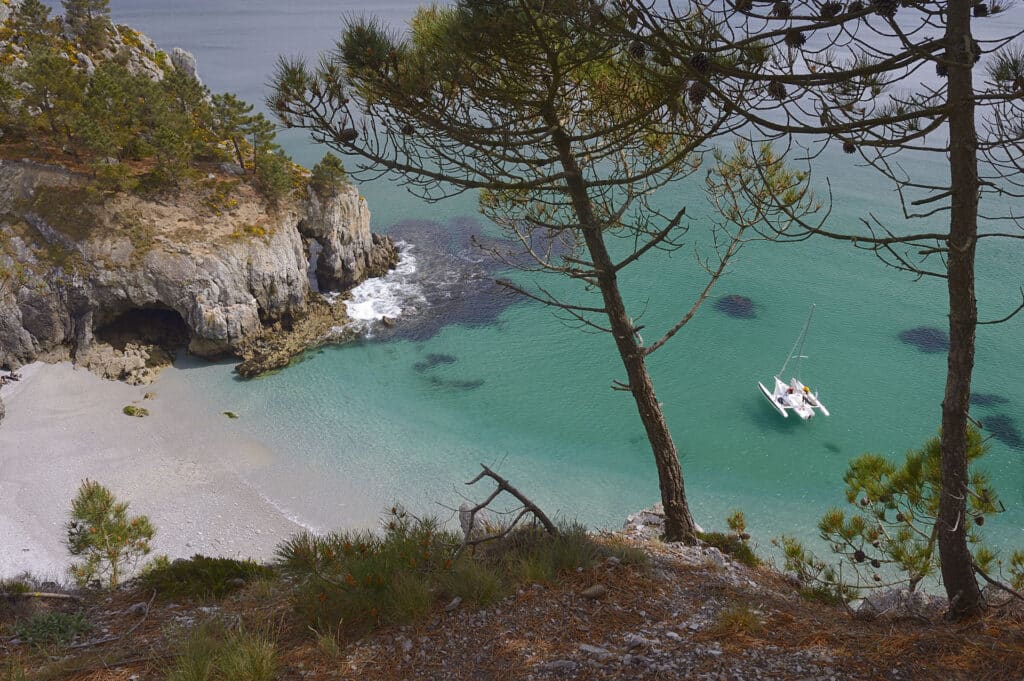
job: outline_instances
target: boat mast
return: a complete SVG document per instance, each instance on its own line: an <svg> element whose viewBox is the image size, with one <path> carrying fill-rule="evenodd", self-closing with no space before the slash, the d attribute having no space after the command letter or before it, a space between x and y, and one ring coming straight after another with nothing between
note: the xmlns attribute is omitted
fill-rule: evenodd
<svg viewBox="0 0 1024 681"><path fill-rule="evenodd" d="M812 304L811 310L803 328L788 356L785 362L779 372L779 377L783 376L790 360L795 357L797 360L797 377L799 380L799 360L803 358L803 350L806 336L816 305Z"/></svg>

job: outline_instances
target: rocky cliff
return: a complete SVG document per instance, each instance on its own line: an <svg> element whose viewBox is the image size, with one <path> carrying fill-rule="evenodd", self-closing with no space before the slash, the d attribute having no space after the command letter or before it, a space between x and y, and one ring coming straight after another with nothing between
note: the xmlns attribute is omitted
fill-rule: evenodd
<svg viewBox="0 0 1024 681"><path fill-rule="evenodd" d="M188 190L159 199L127 195L97 196L84 179L60 168L25 162L1 161L0 170L0 252L0 273L8 273L0 285L0 366L13 367L38 359L71 359L111 377L144 381L153 365L163 362L159 347L187 344L189 351L202 357L241 356L270 330L287 333L307 312L312 295L308 271L311 252L318 253L317 270L321 289L344 290L371 276L380 276L397 261L391 240L370 234L368 208L354 187L345 185L327 193L298 197L272 210L248 186L228 176L212 176Z"/></svg>

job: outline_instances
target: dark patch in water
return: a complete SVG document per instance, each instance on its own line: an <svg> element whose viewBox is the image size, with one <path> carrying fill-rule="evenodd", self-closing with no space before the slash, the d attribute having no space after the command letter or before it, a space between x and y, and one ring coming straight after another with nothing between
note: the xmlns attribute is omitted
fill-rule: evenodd
<svg viewBox="0 0 1024 681"><path fill-rule="evenodd" d="M740 295L731 294L723 297L716 301L715 308L719 311L733 318L748 319L756 318L756 307L751 299Z"/></svg>
<svg viewBox="0 0 1024 681"><path fill-rule="evenodd" d="M513 266L528 265L530 256L510 240L486 235L480 222L470 217L456 217L446 223L424 220L405 220L395 224L386 232L396 241L403 241L412 245L412 254L416 261L416 270L411 282L421 287L426 303L417 305L417 310L405 310L398 322L391 327L378 326L374 330L374 338L383 341L394 339L422 341L432 338L445 326L455 324L473 327L487 326L496 323L506 308L528 300L496 285L494 281ZM555 259L568 250L563 244L553 242L532 244L541 252L547 252L548 244Z"/></svg>
<svg viewBox="0 0 1024 681"><path fill-rule="evenodd" d="M832 442L826 442L822 444L826 450L832 453L836 454L841 453L841 449L836 443Z"/></svg>
<svg viewBox="0 0 1024 681"><path fill-rule="evenodd" d="M1017 449L1024 449L1024 437L1017 428L1012 418L1007 415L1001 414L988 417L982 420L983 430L987 431L998 440L1011 447Z"/></svg>
<svg viewBox="0 0 1024 681"><path fill-rule="evenodd" d="M428 380L432 386L448 389L459 390L473 390L479 388L485 383L485 379L465 380L445 379L435 376L431 376Z"/></svg>
<svg viewBox="0 0 1024 681"><path fill-rule="evenodd" d="M917 347L921 351L927 353L937 353L949 351L949 337L947 331L932 327L917 327L900 332L899 338L903 343Z"/></svg>
<svg viewBox="0 0 1024 681"><path fill-rule="evenodd" d="M429 353L425 359L414 364L414 369L421 373L441 365L454 364L458 359L451 355L440 353Z"/></svg>
<svg viewBox="0 0 1024 681"><path fill-rule="evenodd" d="M1004 396L993 393L972 393L970 395L970 404L981 407L987 407L1007 404L1010 400Z"/></svg>

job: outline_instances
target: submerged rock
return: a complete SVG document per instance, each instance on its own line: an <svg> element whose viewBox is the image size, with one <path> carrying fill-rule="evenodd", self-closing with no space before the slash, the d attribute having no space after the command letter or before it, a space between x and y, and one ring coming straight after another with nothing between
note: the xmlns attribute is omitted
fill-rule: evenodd
<svg viewBox="0 0 1024 681"><path fill-rule="evenodd" d="M1003 405L1008 404L1010 400L1004 396L993 393L976 393L972 392L970 395L970 404L977 406L984 407Z"/></svg>
<svg viewBox="0 0 1024 681"><path fill-rule="evenodd" d="M473 390L479 388L485 383L484 379L461 380L457 379L446 379L435 376L431 376L429 379L430 384L436 387L459 390Z"/></svg>
<svg viewBox="0 0 1024 681"><path fill-rule="evenodd" d="M716 301L715 305L715 309L731 317L743 319L749 319L756 318L756 307L751 299L740 295L731 294L723 297Z"/></svg>
<svg viewBox="0 0 1024 681"><path fill-rule="evenodd" d="M920 351L927 353L937 353L949 351L949 337L947 331L932 327L918 327L900 332L899 339L905 344L916 346Z"/></svg>
<svg viewBox="0 0 1024 681"><path fill-rule="evenodd" d="M1002 414L985 417L982 422L982 428L998 440L1011 447L1017 449L1024 449L1024 437L1018 429L1014 421L1009 415Z"/></svg>
<svg viewBox="0 0 1024 681"><path fill-rule="evenodd" d="M429 353L424 360L414 363L414 369L420 373L441 365L454 364L457 360L456 356L440 353Z"/></svg>

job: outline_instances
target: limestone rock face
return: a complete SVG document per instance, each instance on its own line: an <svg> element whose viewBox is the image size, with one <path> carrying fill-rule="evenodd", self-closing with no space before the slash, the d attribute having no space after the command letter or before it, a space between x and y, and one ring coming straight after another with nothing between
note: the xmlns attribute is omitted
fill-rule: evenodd
<svg viewBox="0 0 1024 681"><path fill-rule="evenodd" d="M381 276L395 265L398 259L397 252L390 239L370 233L370 213L365 201L353 185L342 185L327 192L308 191L305 216L298 227L302 235L317 242L320 248L316 264L316 278L321 291L345 290L367 278Z"/></svg>
<svg viewBox="0 0 1024 681"><path fill-rule="evenodd" d="M189 52L175 46L172 51L170 56L171 62L175 69L192 79L201 82L198 75L197 62L195 57Z"/></svg>
<svg viewBox="0 0 1024 681"><path fill-rule="evenodd" d="M170 339L187 341L190 352L205 357L240 354L270 326L287 327L306 310L309 293L307 246L297 226L316 221L322 252L337 253L343 275L335 282L347 287L358 283L384 261L379 252L394 251L389 239L374 239L369 230L368 213L354 188L334 203L330 214L306 215L298 204L271 211L248 185L238 185L233 191L231 209L210 209L207 195L188 192L160 202L122 195L89 206L79 179L62 170L29 163L0 161L0 222L0 366L16 367L37 359L75 359L113 377L145 379L152 358L144 343L161 344ZM127 358L122 366L112 364L108 353L94 349L97 340L115 346ZM127 347L129 339L140 347Z"/></svg>

